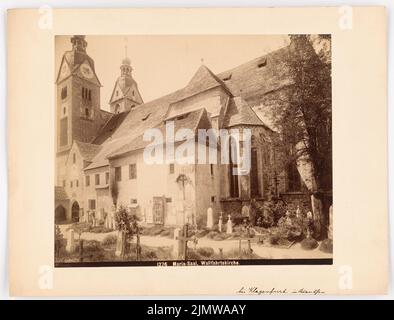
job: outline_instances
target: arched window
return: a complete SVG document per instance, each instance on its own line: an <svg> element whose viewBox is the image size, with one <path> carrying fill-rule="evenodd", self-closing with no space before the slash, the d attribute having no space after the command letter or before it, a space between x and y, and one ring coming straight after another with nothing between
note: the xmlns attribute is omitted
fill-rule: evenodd
<svg viewBox="0 0 394 320"><path fill-rule="evenodd" d="M257 197L261 195L260 192L258 180L258 162L257 149L252 147L251 152L251 160L250 179L250 193L252 197Z"/></svg>
<svg viewBox="0 0 394 320"><path fill-rule="evenodd" d="M229 169L230 191L230 197L234 198L238 198L239 196L239 190L238 175L234 173L238 167L238 159L237 161L238 153L238 145L237 140L230 136L229 141L229 156L230 162Z"/></svg>
<svg viewBox="0 0 394 320"><path fill-rule="evenodd" d="M85 108L85 115L88 119L89 117L89 109L87 108Z"/></svg>
<svg viewBox="0 0 394 320"><path fill-rule="evenodd" d="M297 166L296 161L293 161L288 164L287 171L287 191L290 192L300 192L302 188L302 184L301 177L297 168Z"/></svg>

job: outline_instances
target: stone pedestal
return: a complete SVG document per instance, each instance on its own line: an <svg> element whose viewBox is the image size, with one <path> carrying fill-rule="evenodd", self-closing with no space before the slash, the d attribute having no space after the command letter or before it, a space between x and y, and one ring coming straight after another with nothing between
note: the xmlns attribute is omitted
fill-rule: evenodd
<svg viewBox="0 0 394 320"><path fill-rule="evenodd" d="M226 233L228 234L232 234L233 230L232 229L232 224L231 217L229 214L227 224L227 228Z"/></svg>
<svg viewBox="0 0 394 320"><path fill-rule="evenodd" d="M74 230L70 229L67 234L67 238L66 251L71 253L75 251L75 245Z"/></svg>
<svg viewBox="0 0 394 320"><path fill-rule="evenodd" d="M212 229L213 227L213 212L212 208L208 208L207 211L207 223L206 227L209 229Z"/></svg>

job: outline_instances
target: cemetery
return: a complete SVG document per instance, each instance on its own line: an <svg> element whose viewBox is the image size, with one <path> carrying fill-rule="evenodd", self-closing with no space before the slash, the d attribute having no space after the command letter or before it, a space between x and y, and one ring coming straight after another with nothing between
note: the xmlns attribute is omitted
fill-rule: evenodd
<svg viewBox="0 0 394 320"><path fill-rule="evenodd" d="M253 216L250 210L244 208L239 216L233 218L229 214L225 219L223 213L220 214L218 221L214 221L212 207L207 210L207 225L203 228L198 228L194 225L186 223L183 227L170 226L142 223L140 218L128 208L120 207L113 215L109 215L105 220L100 222L94 221L60 225L55 226L55 256L56 262L91 262L114 261L154 261L177 260L183 261L204 260L249 259L277 259L289 257L310 258L332 258L332 208L330 208L330 218L328 232L328 238L318 242L314 237L314 229L311 211L303 212L298 206L295 212L287 210L279 217L275 217L272 210L266 210Z"/></svg>

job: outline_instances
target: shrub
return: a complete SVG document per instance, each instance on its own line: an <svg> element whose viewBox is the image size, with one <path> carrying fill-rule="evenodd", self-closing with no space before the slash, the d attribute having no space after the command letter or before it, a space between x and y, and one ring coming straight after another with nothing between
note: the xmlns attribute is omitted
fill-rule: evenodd
<svg viewBox="0 0 394 320"><path fill-rule="evenodd" d="M92 227L89 229L89 232L96 233L108 233L114 231L111 229L107 228L103 225L98 225L100 226Z"/></svg>
<svg viewBox="0 0 394 320"><path fill-rule="evenodd" d="M278 245L280 238L280 236L276 234L274 234L270 236L269 239L269 243L272 245Z"/></svg>
<svg viewBox="0 0 394 320"><path fill-rule="evenodd" d="M203 257L210 257L214 255L214 249L210 247L201 247L197 249L197 253Z"/></svg>
<svg viewBox="0 0 394 320"><path fill-rule="evenodd" d="M111 246L115 244L116 244L117 240L117 235L115 234L110 234L106 236L101 242L102 245L105 246Z"/></svg>
<svg viewBox="0 0 394 320"><path fill-rule="evenodd" d="M319 249L323 252L328 253L333 253L333 241L330 239L325 239L320 245Z"/></svg>
<svg viewBox="0 0 394 320"><path fill-rule="evenodd" d="M301 241L301 247L306 250L312 250L318 247L319 244L318 243L315 239L311 238L307 238Z"/></svg>

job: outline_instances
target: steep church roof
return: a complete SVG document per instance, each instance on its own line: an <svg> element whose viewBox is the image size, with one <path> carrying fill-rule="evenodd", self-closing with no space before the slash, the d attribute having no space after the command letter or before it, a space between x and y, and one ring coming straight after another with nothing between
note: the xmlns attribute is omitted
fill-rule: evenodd
<svg viewBox="0 0 394 320"><path fill-rule="evenodd" d="M80 152L81 156L84 160L91 161L97 153L101 150L102 146L100 145L82 142L77 140L74 140Z"/></svg>
<svg viewBox="0 0 394 320"><path fill-rule="evenodd" d="M242 96L251 106L255 106L261 103L262 96L268 93L279 89L291 84L292 82L289 73L287 63L291 49L290 46L286 46L245 63L232 69L228 70L217 75L217 77L221 79L234 96Z"/></svg>
<svg viewBox="0 0 394 320"><path fill-rule="evenodd" d="M187 86L182 89L177 95L176 100L173 102L183 100L194 95L216 87L221 86L228 91L226 85L208 68L204 65L201 65L197 71L189 82Z"/></svg>
<svg viewBox="0 0 394 320"><path fill-rule="evenodd" d="M223 124L224 127L230 127L238 125L246 125L259 126L266 125L262 121L248 104L240 97L235 97L230 100L226 114L225 116Z"/></svg>
<svg viewBox="0 0 394 320"><path fill-rule="evenodd" d="M110 126L104 127L94 141L96 143L102 143L103 147L93 159L90 165L85 169L90 169L108 165L107 156L115 154L127 146L135 148L137 144L136 139L142 136L146 129L162 126L170 105L175 102L180 101L197 94L219 86L229 93L231 99L225 117L225 126L231 126L239 124L252 125L265 125L251 108L261 104L263 94L280 89L291 84L288 75L285 62L289 53L289 46L288 46L255 59L232 69L216 75L202 64L186 87L167 95L135 107L121 121L119 116L113 115L111 119L118 124L116 129L110 130Z"/></svg>
<svg viewBox="0 0 394 320"><path fill-rule="evenodd" d="M207 115L206 110L203 108L182 115L172 120L174 125L174 132L180 129L191 129L195 134L197 129L201 128L201 126L207 127L207 129L211 127ZM150 141L144 141L143 136L145 134L141 134L129 143L117 149L111 153L106 157L113 158L132 151L138 150L144 148L152 142ZM163 139L167 138L166 137L166 125L162 120L154 128L158 129L162 134ZM182 139L185 140L186 138Z"/></svg>

